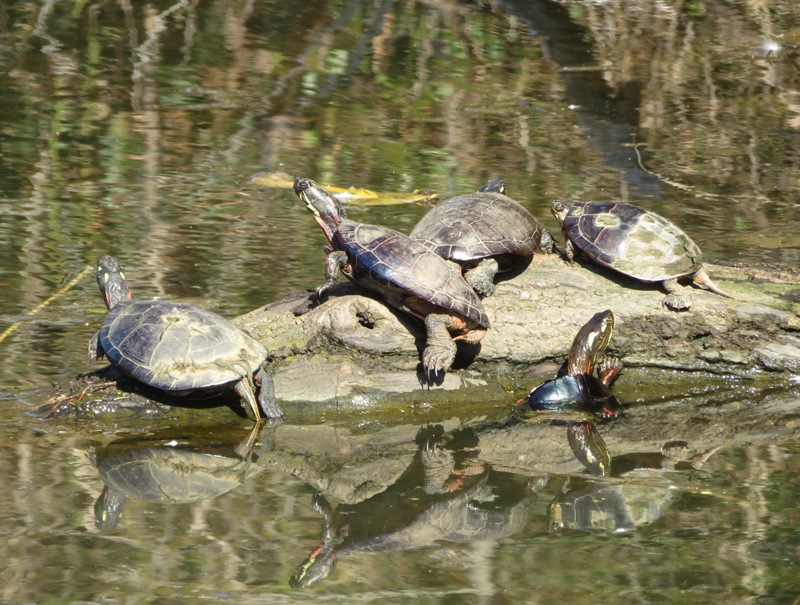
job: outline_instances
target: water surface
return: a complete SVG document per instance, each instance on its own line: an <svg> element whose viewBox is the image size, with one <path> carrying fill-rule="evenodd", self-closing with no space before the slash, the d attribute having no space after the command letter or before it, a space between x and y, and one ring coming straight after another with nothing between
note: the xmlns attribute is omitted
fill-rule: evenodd
<svg viewBox="0 0 800 605"><path fill-rule="evenodd" d="M0 599L9 602L174 602L178 599L265 603L308 599L287 584L295 569L319 542L323 519L311 504L315 488L284 469L256 463L240 484L213 498L174 504L131 498L116 528L98 529L93 506L104 484L91 459L110 442L149 432L142 423L46 423L28 416L29 391L87 370L85 350L105 311L90 273L52 302L46 301L105 253L119 255L138 297L168 297L207 305L230 317L322 281L322 236L290 190L249 185L257 170L306 176L320 182L392 192L428 189L449 196L475 190L488 178L503 175L513 196L553 229L548 207L551 199L620 199L656 210L681 224L713 261L796 265L800 259L798 52L800 9L794 2L665 2L501 1L486 4L288 0L284 2L15 2L0 10L0 332L13 327L0 343L2 461ZM454 492L474 509L493 511L507 529L472 541L449 536L379 552L343 552L335 570L311 591L338 601L508 603L537 599L541 602L793 602L800 594L796 578L798 446L792 442L730 448L715 455L700 469L660 478L654 493L637 497L655 512L649 517L629 511L626 532L551 529L553 503L586 478L551 477L549 482L489 468L482 490ZM230 451L249 434L248 425L221 408L187 430L185 441L202 449L210 432ZM408 231L425 211L424 205L350 206L350 217ZM387 502L364 503L349 513L364 528L390 510ZM422 479L412 465L409 478L392 492L413 500Z"/></svg>

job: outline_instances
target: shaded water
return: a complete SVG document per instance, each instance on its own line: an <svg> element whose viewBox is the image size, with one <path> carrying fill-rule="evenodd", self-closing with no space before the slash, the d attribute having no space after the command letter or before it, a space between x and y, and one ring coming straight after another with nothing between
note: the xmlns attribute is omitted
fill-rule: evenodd
<svg viewBox="0 0 800 605"><path fill-rule="evenodd" d="M548 224L550 199L625 199L659 211L684 226L710 258L730 262L770 262L796 267L800 254L798 60L800 9L793 3L718 2L602 3L503 0L492 4L429 3L290 2L18 3L0 7L0 284L0 330L15 328L1 343L0 388L19 393L85 370L84 349L105 311L90 276L33 315L29 314L105 252L120 255L139 297L162 296L203 303L231 316L322 281L321 235L290 191L249 186L249 177L259 169L308 176L322 182L393 192L427 188L446 196L471 191L498 173L507 179L510 193ZM542 602L602 602L623 594L628 601L709 602L720 596L789 603L800 594L795 575L798 448L790 443L724 450L697 472L668 477L678 488L651 500L668 503L653 524L627 535L550 530L550 504L570 489L558 475L543 487L532 479L491 469L480 492L456 491L479 509L496 507L509 530L466 543L451 535L378 554L346 553L328 579L312 590L358 600L516 602L539 595ZM10 601L171 602L181 597L270 602L299 599L287 580L318 541L323 520L311 505L314 489L280 465L251 463L241 484L216 498L172 505L131 498L117 529L97 530L92 507L103 485L89 453L115 439L144 431L143 424L48 424L25 417L27 397L7 396L0 419L3 459L1 598ZM408 231L426 208L420 206L351 207L350 216ZM248 428L223 410L208 417L228 451L247 436ZM395 488L401 499L430 502L417 491L422 477L404 452L411 476ZM355 529L390 508L384 501L349 512ZM206 425L165 441L205 442Z"/></svg>

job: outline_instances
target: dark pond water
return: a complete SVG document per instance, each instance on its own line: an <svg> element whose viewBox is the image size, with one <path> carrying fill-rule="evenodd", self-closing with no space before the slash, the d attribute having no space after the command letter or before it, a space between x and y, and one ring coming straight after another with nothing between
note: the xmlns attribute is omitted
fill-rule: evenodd
<svg viewBox="0 0 800 605"><path fill-rule="evenodd" d="M293 445L284 459L244 446L250 426L220 409L187 428L174 419L150 428L145 420L51 424L27 416L30 391L86 370L85 347L105 313L93 277L83 270L106 252L119 255L140 298L161 296L205 304L230 317L321 281L321 234L289 189L250 184L257 171L307 176L323 183L399 194L425 188L447 196L475 190L487 179L502 174L511 194L552 228L551 199L627 199L678 221L714 261L797 265L800 258L800 7L790 0L762 4L745 0L638 2L506 0L485 3L360 1L58 2L0 3L0 427L2 459L0 602L174 602L179 599L263 603L308 600L288 582L322 538L324 523L314 485L292 474L307 453ZM485 467L452 492L428 495L415 448L397 458L405 470L384 494L350 505L329 498L339 564L312 592L331 601L509 603L526 602L796 602L800 595L797 518L800 448L794 441L729 448L697 468L600 483L553 474L548 480ZM116 527L97 527L94 506L118 452L150 468L180 468L191 496L130 494ZM422 204L351 205L351 217L408 231L427 209ZM573 500L616 511L602 527L554 529L554 519L572 514Z"/></svg>

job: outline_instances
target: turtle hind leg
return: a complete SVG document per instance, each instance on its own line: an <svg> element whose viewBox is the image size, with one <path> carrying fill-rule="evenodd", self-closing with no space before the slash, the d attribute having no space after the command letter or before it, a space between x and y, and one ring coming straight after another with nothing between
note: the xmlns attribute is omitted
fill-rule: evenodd
<svg viewBox="0 0 800 605"><path fill-rule="evenodd" d="M254 376L255 381L259 384L258 401L260 408L269 419L279 419L283 417L284 413L280 406L276 402L273 378L261 366Z"/></svg>
<svg viewBox="0 0 800 605"><path fill-rule="evenodd" d="M692 298L690 292L685 288L679 284L677 278L662 281L662 285L668 294L663 300L663 304L673 311L681 311L688 310L692 304Z"/></svg>
<svg viewBox="0 0 800 605"><path fill-rule="evenodd" d="M465 280L479 296L483 297L492 295L495 291L494 279L499 269L498 262L492 258L485 258L475 267L464 273Z"/></svg>
<svg viewBox="0 0 800 605"><path fill-rule="evenodd" d="M333 251L326 247L325 249L327 253L325 265L325 270L326 282L321 286L317 290L318 299L321 300L325 292L335 284L339 276L340 270L346 267L348 259L347 254L343 251Z"/></svg>
<svg viewBox="0 0 800 605"><path fill-rule="evenodd" d="M245 412L250 419L257 422L261 421L263 417L254 393L254 385L252 380L249 376L245 376L237 382L234 388L235 392L242 398L244 404L243 407Z"/></svg>
<svg viewBox="0 0 800 605"><path fill-rule="evenodd" d="M718 288L707 273L704 268L701 267L693 276L694 283L703 288L725 297L735 299L734 296Z"/></svg>

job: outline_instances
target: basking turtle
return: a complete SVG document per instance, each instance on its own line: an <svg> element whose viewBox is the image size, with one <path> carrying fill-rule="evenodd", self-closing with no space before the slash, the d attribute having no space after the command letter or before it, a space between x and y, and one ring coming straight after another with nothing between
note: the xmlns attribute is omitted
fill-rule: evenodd
<svg viewBox="0 0 800 605"><path fill-rule="evenodd" d="M437 205L422 217L409 236L444 258L458 263L462 268L466 280L480 296L488 296L495 292L494 278L497 273L514 269L522 269L530 263L533 254L538 248L549 253L553 246L552 238L544 228L525 208L505 194L505 182L499 178L487 182L478 192L451 198Z"/></svg>
<svg viewBox="0 0 800 605"><path fill-rule="evenodd" d="M432 252L416 241L396 231L380 226L359 223L346 219L342 207L332 195L314 181L298 178L294 184L295 192L318 222L333 249L328 252L326 263L326 283L317 290L320 296L334 284L340 270L352 281L378 294L390 305L424 320L427 332L426 346L422 355L423 367L427 373L447 370L452 365L456 352L454 339L476 344L485 334L490 324L479 298L464 280L457 267Z"/></svg>
<svg viewBox="0 0 800 605"><path fill-rule="evenodd" d="M260 420L265 415L270 418L280 418L283 414L275 399L272 378L265 372L263 365L267 358L267 350L262 344L221 316L195 305L155 300L145 301L133 300L118 260L112 256L104 256L98 261L97 281L109 311L89 347L89 354L98 360L104 356L126 374L147 385L177 395L219 392L231 387L246 403L244 410L253 420ZM257 400L255 394L254 379L260 386Z"/></svg>
<svg viewBox="0 0 800 605"><path fill-rule="evenodd" d="M547 381L532 390L525 401L532 410L539 411L590 413L603 419L617 417L620 404L609 388L622 369L621 360L604 355L613 331L614 317L610 309L596 314L580 329L573 342L566 362L555 378ZM610 456L603 440L593 423L583 418L576 420L567 418L560 422L568 425L568 440L576 458L594 474L608 474L610 467Z"/></svg>
<svg viewBox="0 0 800 605"><path fill-rule="evenodd" d="M725 297L734 298L716 286L703 268L701 250L679 227L657 214L629 204L608 202L577 202L568 207L559 200L551 203L551 210L562 226L566 247L566 255L569 261L573 260L575 246L593 262L644 282L661 282L668 294L664 300L666 307L675 310L687 310L692 304L691 296L678 282L679 278L690 277L700 286Z"/></svg>

